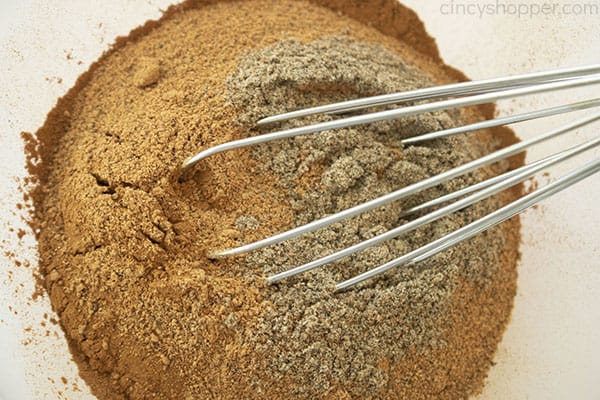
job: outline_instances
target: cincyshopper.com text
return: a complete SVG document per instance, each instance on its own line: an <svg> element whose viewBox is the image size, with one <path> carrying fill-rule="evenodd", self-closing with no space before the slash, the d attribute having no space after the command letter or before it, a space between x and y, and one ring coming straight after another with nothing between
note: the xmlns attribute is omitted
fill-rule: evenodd
<svg viewBox="0 0 600 400"><path fill-rule="evenodd" d="M511 3L504 1L485 2L479 1L475 2L457 1L452 0L441 3L439 12L443 15L468 16L475 16L481 18L493 16L512 16L520 18L543 16L600 16L600 1L590 2L569 3L557 2L545 2Z"/></svg>

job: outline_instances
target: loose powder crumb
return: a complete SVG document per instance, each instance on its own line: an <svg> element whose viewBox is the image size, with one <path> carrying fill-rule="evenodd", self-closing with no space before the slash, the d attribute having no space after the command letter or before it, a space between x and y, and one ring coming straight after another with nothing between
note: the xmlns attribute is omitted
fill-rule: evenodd
<svg viewBox="0 0 600 400"><path fill-rule="evenodd" d="M140 88L155 84L158 80L160 75L160 68L158 60L151 58L147 57L143 57L138 61L134 67L135 69L135 73L133 79L136 86Z"/></svg>
<svg viewBox="0 0 600 400"><path fill-rule="evenodd" d="M473 159L515 140L510 130L497 129L404 147L401 138L474 121L493 114L493 107L433 114L300 137L214 155L181 177L178 165L201 148L261 133L252 127L255 120L278 112L340 100L407 89L464 79L459 73L441 65L434 46L413 13L392 0L318 2L250 0L190 3L171 9L161 21L134 32L100 60L55 109L37 135L38 141L30 168L40 182L33 192L35 211L34 227L39 229L40 268L54 308L84 378L99 399L273 399L397 399L462 399L480 390L509 316L515 292L519 224L517 218L414 266L397 269L344 293L332 294L333 284L405 253L483 215L519 194L518 188L398 238L274 286L265 285L264 276L304 263L374 236L408 221L402 210L507 169L508 163L493 166L294 240L231 259L209 260L208 251L247 243L361 203ZM270 128L295 127L298 122Z"/></svg>

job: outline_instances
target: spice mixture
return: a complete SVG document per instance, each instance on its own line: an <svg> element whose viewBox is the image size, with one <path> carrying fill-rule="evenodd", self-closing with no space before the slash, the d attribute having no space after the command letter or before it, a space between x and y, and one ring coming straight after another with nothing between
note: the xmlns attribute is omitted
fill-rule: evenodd
<svg viewBox="0 0 600 400"><path fill-rule="evenodd" d="M477 157L515 139L509 131L498 129L403 148L401 138L471 121L494 112L492 108L421 116L275 142L215 155L180 177L179 164L199 149L257 133L252 123L265 115L332 101L414 88L463 78L457 72L439 65L434 45L412 13L393 1L281 1L251 0L234 2L197 2L172 9L161 22L133 33L102 58L54 110L39 133L38 162L29 166L41 182L34 193L42 275L82 375L99 399L235 399L464 398L480 390L513 305L518 253L518 220L514 220L413 267L395 270L345 293L332 294L331 285L398 256L475 219L518 194L507 193L384 244L274 286L265 285L264 276L303 263L378 234L402 223L401 210L508 168L503 164L450 182L407 199L279 245L231 259L210 260L208 251L250 242L363 202Z"/></svg>
<svg viewBox="0 0 600 400"><path fill-rule="evenodd" d="M357 387L348 389L359 398L383 389L390 377L377 365L383 360L400 360L408 349L426 350L440 346L440 324L460 278L484 284L495 275L504 243L502 233L497 230L478 237L466 245L432 259L417 268L407 268L392 272L388 277L343 295L333 294L331 289L335 283L382 264L472 221L499 206L499 201L489 201L399 238L359 253L333 266L322 267L294 282L269 290L266 300L268 312L259 318L257 326L246 330L248 343L271 354L270 368L274 377L281 380L291 371L297 373L298 391L313 396L330 390L336 383L351 382ZM296 226L383 195L478 157L493 148L493 144L479 148L470 144L467 135L441 140L424 147L413 146L403 149L400 140L406 137L454 126L461 115L437 114L333 131L256 147L253 154L263 169L278 175L280 184L291 194ZM307 44L285 41L244 58L239 69L228 81L231 101L238 109L245 110L240 121L249 121L246 129L252 129L251 121L286 110L303 108L347 98L349 92L355 97L406 90L430 85L432 80L383 47L354 42L346 38L328 38ZM481 173L469 178L456 179L438 188L288 242L250 254L243 268L250 274L272 273L307 262L389 230L407 221L400 216L403 208L421 203L484 178Z"/></svg>

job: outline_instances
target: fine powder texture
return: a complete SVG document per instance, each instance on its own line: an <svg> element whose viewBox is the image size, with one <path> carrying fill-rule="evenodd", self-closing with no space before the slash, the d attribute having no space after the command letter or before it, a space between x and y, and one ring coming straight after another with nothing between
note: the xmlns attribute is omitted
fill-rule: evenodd
<svg viewBox="0 0 600 400"><path fill-rule="evenodd" d="M350 98L408 89L461 79L461 75L439 64L434 46L413 14L394 1L280 1L252 0L235 2L197 2L174 9L160 22L135 33L98 62L51 114L37 136L40 144L30 167L40 182L33 194L36 210L34 225L39 231L40 267L46 287L84 379L99 399L363 399L458 399L480 390L510 313L515 290L519 223L515 219L415 266L397 269L343 293L333 294L331 285L407 252L486 213L518 195L517 189L376 247L270 287L263 277L314 259L388 230L411 219L400 216L407 208L507 169L509 164L497 165L305 236L240 257L212 261L206 254L212 250L248 243L366 201L478 157L515 139L508 130L491 130L405 147L401 138L481 119L493 112L492 108L428 115L286 140L214 155L181 176L178 165L197 150L257 133L252 124L259 118L273 113ZM350 13L352 18L314 3ZM373 28L357 22L371 20ZM297 122L269 128L292 127Z"/></svg>
<svg viewBox="0 0 600 400"><path fill-rule="evenodd" d="M399 269L376 281L342 295L331 293L334 284L398 257L472 221L499 206L498 201L488 201L405 235L358 253L333 265L324 266L298 279L290 280L267 292L268 313L260 316L256 326L246 330L248 345L271 355L270 368L275 379L284 379L291 370L298 376L298 392L313 397L345 382L353 382L353 394L361 397L381 391L390 378L379 365L382 360L401 360L410 348L427 354L428 350L445 345L440 339L442 323L460 279L466 279L484 285L496 275L504 240L500 229L492 230L449 252L445 252L415 267ZM478 157L492 148L494 143L478 149L465 134L425 145L403 148L400 139L454 126L463 119L458 115L436 114L337 130L254 147L253 154L262 168L279 176L284 190L291 193L295 225L300 225L386 194ZM431 79L382 47L353 42L345 38L328 38L305 45L288 40L244 58L238 71L228 79L230 102L244 112L240 121L248 121L247 129L251 129L253 121L279 112L330 103L346 98L407 90L431 85ZM287 268L305 263L385 232L409 221L401 217L404 210L483 179L483 173L456 179L436 188L292 240L251 254L240 272L273 274ZM309 122L305 119L291 126L298 126Z"/></svg>

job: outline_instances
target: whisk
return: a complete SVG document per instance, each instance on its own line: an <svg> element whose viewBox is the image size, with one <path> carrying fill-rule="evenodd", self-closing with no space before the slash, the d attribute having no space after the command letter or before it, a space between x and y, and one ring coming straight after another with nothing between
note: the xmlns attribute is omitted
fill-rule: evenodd
<svg viewBox="0 0 600 400"><path fill-rule="evenodd" d="M184 161L182 168L186 169L210 155L229 150L282 139L420 114L488 103L503 99L591 85L600 83L600 64L584 66L426 88L353 100L294 111L265 118L256 123L260 126L313 115L342 115L333 120L255 136L229 142L209 148ZM526 165L403 211L403 215L420 214L423 210L440 207L387 232L310 262L268 277L269 282L274 283L324 265L407 233L525 181L541 171L600 145L600 134L594 138ZM600 120L600 113L596 113L486 155L480 158L366 202L276 235L236 248L214 252L210 255L215 258L237 255L279 243L385 205L522 152L535 145ZM579 168L475 221L406 254L336 285L336 290L343 290L391 269L416 264L515 216L528 208L600 171L600 157ZM600 97L583 101L432 132L404 139L401 143L408 145L429 140L571 112L600 106ZM350 116L344 114L377 107L402 104L411 103L400 107Z"/></svg>

